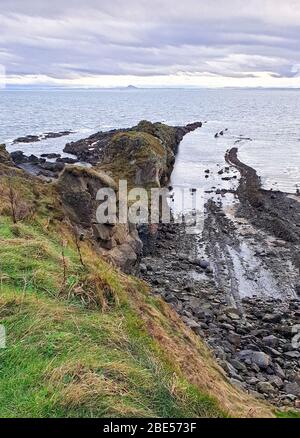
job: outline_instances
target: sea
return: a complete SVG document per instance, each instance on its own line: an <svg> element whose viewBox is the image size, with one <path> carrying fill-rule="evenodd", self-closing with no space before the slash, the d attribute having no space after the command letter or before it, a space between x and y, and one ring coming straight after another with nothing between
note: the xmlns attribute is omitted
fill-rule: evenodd
<svg viewBox="0 0 300 438"><path fill-rule="evenodd" d="M185 137L180 146L172 180L175 184L187 187L204 185L206 190L226 185L224 180L220 181L219 172L225 165L224 156L226 151L234 146L238 147L240 160L256 169L261 179L264 188L294 193L300 188L300 90L286 89L112 89L50 89L0 89L0 143L6 143L8 151L21 150L26 154L39 154L51 152L62 153L64 145L68 142L84 138L95 132L133 126L144 119L176 126L198 121L203 121L203 127ZM69 136L32 143L13 144L13 140L21 136L32 135L69 130L74 132ZM223 130L223 135L214 136Z"/></svg>

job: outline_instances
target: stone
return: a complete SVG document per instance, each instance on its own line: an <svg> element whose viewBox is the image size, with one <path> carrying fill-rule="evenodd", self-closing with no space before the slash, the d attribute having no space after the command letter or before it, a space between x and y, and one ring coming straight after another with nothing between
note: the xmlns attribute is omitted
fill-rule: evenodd
<svg viewBox="0 0 300 438"><path fill-rule="evenodd" d="M236 379L232 378L230 380L233 385L242 390L246 389L245 388L245 384L242 382Z"/></svg>
<svg viewBox="0 0 300 438"><path fill-rule="evenodd" d="M145 273L147 272L147 267L145 263L141 263L140 266L140 272Z"/></svg>
<svg viewBox="0 0 300 438"><path fill-rule="evenodd" d="M300 387L297 382L289 382L285 385L284 389L286 393L291 394L295 396L300 397Z"/></svg>
<svg viewBox="0 0 300 438"><path fill-rule="evenodd" d="M276 350L273 348L266 346L264 349L266 353L274 357L280 357L281 355L281 353L277 350Z"/></svg>
<svg viewBox="0 0 300 438"><path fill-rule="evenodd" d="M173 303L173 304L177 303L178 300L177 299L173 294L169 293L168 292L165 296L165 301L168 303Z"/></svg>
<svg viewBox="0 0 300 438"><path fill-rule="evenodd" d="M271 335L264 337L262 340L265 345L272 348L276 348L277 347L279 343L279 339L275 336L274 335Z"/></svg>
<svg viewBox="0 0 300 438"><path fill-rule="evenodd" d="M239 334L233 333L229 333L227 337L227 338L231 344L232 344L236 347L239 347L241 344L241 336L237 335Z"/></svg>
<svg viewBox="0 0 300 438"><path fill-rule="evenodd" d="M245 373L246 371L247 373L247 369L245 365L241 362L236 359L231 359L230 361L234 368L240 371Z"/></svg>
<svg viewBox="0 0 300 438"><path fill-rule="evenodd" d="M285 379L285 374L283 370L279 364L277 363L275 363L274 366L274 371L276 375L282 379Z"/></svg>
<svg viewBox="0 0 300 438"><path fill-rule="evenodd" d="M271 358L265 353L260 351L244 350L239 353L239 357L243 360L246 361L247 359L251 361L249 362L252 363L256 365L261 369L267 369L271 363Z"/></svg>
<svg viewBox="0 0 300 438"><path fill-rule="evenodd" d="M200 328L200 327L199 323L198 323L192 319L188 317L184 316L182 317L184 318L182 318L188 327L194 330L195 330L199 328Z"/></svg>
<svg viewBox="0 0 300 438"><path fill-rule="evenodd" d="M33 164L38 164L40 161L40 159L36 156L32 154L28 157L28 161Z"/></svg>
<svg viewBox="0 0 300 438"><path fill-rule="evenodd" d="M259 383L259 379L255 378L256 377L251 377L251 378L247 380L247 382L248 384L254 386L252 385L257 385Z"/></svg>
<svg viewBox="0 0 300 438"><path fill-rule="evenodd" d="M228 317L233 320L238 321L236 320L240 320L240 316L234 313L228 313Z"/></svg>
<svg viewBox="0 0 300 438"><path fill-rule="evenodd" d="M268 382L260 382L257 384L257 388L259 392L266 394L273 394L275 391L274 387Z"/></svg>
<svg viewBox="0 0 300 438"><path fill-rule="evenodd" d="M290 359L299 359L300 357L300 352L298 351L289 351L283 354Z"/></svg>
<svg viewBox="0 0 300 438"><path fill-rule="evenodd" d="M203 269L208 269L210 266L208 261L203 260L199 260L197 264Z"/></svg>
<svg viewBox="0 0 300 438"><path fill-rule="evenodd" d="M272 385L279 389L281 389L284 385L282 379L280 377L273 375L274 376L270 376L269 381Z"/></svg>
<svg viewBox="0 0 300 438"><path fill-rule="evenodd" d="M28 157L25 156L23 152L24 151L15 151L10 154L11 158L15 164L20 164L28 162Z"/></svg>
<svg viewBox="0 0 300 438"><path fill-rule="evenodd" d="M282 319L282 315L278 314L267 314L263 316L262 320L263 322L272 323L277 323L281 322Z"/></svg>
<svg viewBox="0 0 300 438"><path fill-rule="evenodd" d="M110 241L112 237L112 228L104 224L92 224L93 234L96 239L100 239L102 241Z"/></svg>

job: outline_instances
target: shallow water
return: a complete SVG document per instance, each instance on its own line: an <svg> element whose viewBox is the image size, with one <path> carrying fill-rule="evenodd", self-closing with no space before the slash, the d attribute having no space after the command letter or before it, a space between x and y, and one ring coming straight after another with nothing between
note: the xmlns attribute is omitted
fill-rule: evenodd
<svg viewBox="0 0 300 438"><path fill-rule="evenodd" d="M300 107L300 90L252 90L230 89L216 90L152 89L143 90L0 90L1 117L0 122L0 142L6 142L9 150L23 150L26 154L33 153L37 155L46 152L61 152L66 142L81 138L99 130L132 126L142 119L165 122L169 124L180 125L199 120L208 122L203 128L187 136L182 143L173 176L174 182L179 185L204 186L208 191L211 186L227 185L217 174L219 166L224 165L224 154L227 149L232 147L239 136L248 137L253 141L244 141L238 144L241 160L256 168L261 176L264 186L294 193L300 181L300 119L298 115ZM52 139L30 144L10 144L15 137L67 129L73 130L77 133L57 139ZM213 134L228 127L225 136L215 139ZM204 168L211 168L210 178L204 178Z"/></svg>

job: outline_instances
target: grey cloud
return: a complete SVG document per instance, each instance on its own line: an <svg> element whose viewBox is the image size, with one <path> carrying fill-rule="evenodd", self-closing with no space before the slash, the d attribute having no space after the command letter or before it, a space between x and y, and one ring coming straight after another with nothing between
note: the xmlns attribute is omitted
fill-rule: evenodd
<svg viewBox="0 0 300 438"><path fill-rule="evenodd" d="M146 76L175 74L181 72L188 74L208 74L234 78L253 77L261 72L268 72L274 77L292 77L298 74L300 62L299 44L300 36L300 4L294 0L250 0L246 2L242 0L187 0L183 2L167 0L139 1L75 0L25 0L1 0L0 25L0 62L6 66L8 74L15 75L39 74L61 79L89 75L133 75Z"/></svg>

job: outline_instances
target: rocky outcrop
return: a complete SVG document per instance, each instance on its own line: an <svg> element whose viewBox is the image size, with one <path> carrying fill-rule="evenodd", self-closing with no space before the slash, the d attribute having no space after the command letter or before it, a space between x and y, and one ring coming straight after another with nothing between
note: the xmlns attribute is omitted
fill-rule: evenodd
<svg viewBox="0 0 300 438"><path fill-rule="evenodd" d="M0 147L0 163L5 165L8 166L14 166L14 164L11 158L9 153L7 152L6 147L4 144L1 144Z"/></svg>
<svg viewBox="0 0 300 438"><path fill-rule="evenodd" d="M86 139L67 144L64 151L77 157L77 161L83 161L92 165L92 169L76 166L65 166L69 159L64 159L55 155L44 154L41 158L33 156L28 157L24 155L22 151L17 151L12 154L12 158L17 166L35 175L51 178L58 178L57 185L66 215L70 220L80 231L82 235L92 240L100 253L111 260L125 271L133 272L141 254L142 244L138 236L136 225L128 223L124 224L101 224L96 221L96 210L99 205L96 200L98 190L105 187L113 189L118 197L118 188L116 183L122 179L127 181L128 189L137 186L147 189L164 186L168 183L173 168L178 147L181 141L186 134L202 126L201 121L180 127L173 127L160 123L153 123L146 121L142 121L136 126L129 129L114 130L107 132L99 132ZM155 236L156 231L151 228L150 238L151 242ZM48 162L45 158L57 158L56 162Z"/></svg>
<svg viewBox="0 0 300 438"><path fill-rule="evenodd" d="M236 167L239 171L241 175L240 183L237 192L240 204L238 215L249 218L253 224L269 232L278 238L295 245L299 245L300 241L300 233L299 220L300 206L299 202L288 197L285 193L265 190L261 189L261 182L255 170L240 161L238 157L238 150L236 147L228 151L225 158L228 163Z"/></svg>
<svg viewBox="0 0 300 438"><path fill-rule="evenodd" d="M134 272L136 265L141 253L142 245L137 232L136 227L128 223L124 224L112 223L103 224L98 222L96 213L100 203L96 200L98 191L103 188L112 188L117 196L117 184L108 176L102 172L77 166L67 166L59 177L57 184L65 213L70 220L76 227L82 238L87 238L91 240L100 254L105 257L126 272Z"/></svg>
<svg viewBox="0 0 300 438"><path fill-rule="evenodd" d="M108 175L118 183L119 180L126 180L129 188L139 186L147 189L164 186L168 183L175 162L175 158L180 142L186 134L202 126L201 121L181 127L173 127L160 123L153 123L146 121L141 121L138 125L130 129L105 132L100 132L86 139L73 143L67 144L64 151L75 155L81 160L91 163L99 175ZM139 257L141 250L141 245L137 237L136 225L128 225L124 230L124 225L118 225L109 228L110 232L106 242L100 235L99 244L122 268L134 265ZM155 226L142 226L140 235L144 243L150 248L155 240L157 231ZM84 202L84 214L88 213L89 218L93 215L94 209L85 205L86 198ZM114 232L120 233L124 237L118 242L115 238ZM66 169L60 178L60 183L65 180L66 173L70 171ZM69 181L63 185L68 188L74 186L74 182ZM101 233L108 234L101 225ZM84 184L75 183L78 187L82 188ZM135 255L131 252L134 247ZM126 239L130 240L129 245Z"/></svg>
<svg viewBox="0 0 300 438"><path fill-rule="evenodd" d="M13 144L24 143L29 143L38 142L46 139L57 138L69 135L73 133L72 131L62 131L58 132L49 132L39 135L29 135L21 137L19 137L13 141Z"/></svg>
<svg viewBox="0 0 300 438"><path fill-rule="evenodd" d="M24 155L23 151L15 151L10 154L11 159L13 160L14 164L21 168L27 172L32 174L38 176L49 178L57 178L59 174L63 169L65 165L65 163L69 161L69 159L66 159L60 158L60 154L42 154L40 158L32 154L29 156ZM57 158L56 162L47 161L45 157L50 159ZM72 160L73 162L77 160Z"/></svg>
<svg viewBox="0 0 300 438"><path fill-rule="evenodd" d="M114 130L107 132L99 132L85 139L70 143L66 145L64 152L76 155L80 161L88 162L100 169L111 174L116 179L126 179L130 185L140 185L146 187L161 186L167 183L173 168L179 143L186 134L202 126L201 122L192 123L182 127L173 127L160 123L153 123L146 121L141 121L138 125L130 129Z"/></svg>

